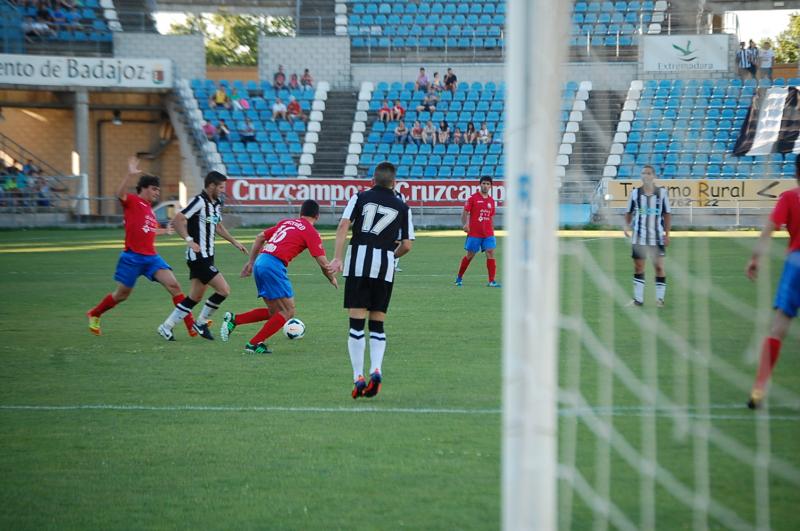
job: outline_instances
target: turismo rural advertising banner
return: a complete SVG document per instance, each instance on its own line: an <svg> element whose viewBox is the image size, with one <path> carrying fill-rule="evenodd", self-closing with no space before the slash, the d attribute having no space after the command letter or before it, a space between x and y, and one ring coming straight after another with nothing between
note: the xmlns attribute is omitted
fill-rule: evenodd
<svg viewBox="0 0 800 531"><path fill-rule="evenodd" d="M696 207L705 208L709 207L742 208L768 208L773 206L781 193L797 186L796 179L718 179L714 180L682 179L656 181L656 185L667 188L671 207ZM632 190L642 185L639 180L607 180L605 194L611 207L626 207L628 198Z"/></svg>
<svg viewBox="0 0 800 531"><path fill-rule="evenodd" d="M673 36L643 36L643 68L645 72L656 72L665 73L728 71L730 52L729 48L730 42L728 35L675 35Z"/></svg>
<svg viewBox="0 0 800 531"><path fill-rule="evenodd" d="M232 178L228 180L226 193L230 204L261 206L272 205L284 205L312 198L322 205L332 205L343 206L355 193L372 187L372 181L364 179L287 179ZM454 207L462 207L468 198L479 189L478 179L470 180L403 180L397 182L396 190L402 193L409 206ZM496 201L501 202L505 200L505 189L502 181L494 181L493 194Z"/></svg>
<svg viewBox="0 0 800 531"><path fill-rule="evenodd" d="M105 88L145 88L156 89L171 88L173 84L173 68L171 59L103 58L99 58L0 54L0 84L19 85L100 87Z"/></svg>

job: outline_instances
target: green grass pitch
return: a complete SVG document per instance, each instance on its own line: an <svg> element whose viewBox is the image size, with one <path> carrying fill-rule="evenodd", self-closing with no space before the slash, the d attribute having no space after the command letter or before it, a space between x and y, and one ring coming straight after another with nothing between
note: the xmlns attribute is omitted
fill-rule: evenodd
<svg viewBox="0 0 800 531"><path fill-rule="evenodd" d="M7 529L353 529L496 529L500 523L501 290L485 288L486 272L482 256L470 267L461 290L451 285L463 250L463 236L420 234L410 255L402 259L386 329L388 338L383 390L376 399L353 401L343 296L329 285L306 252L290 265L299 316L308 326L303 341L272 337L273 355L254 358L240 351L256 325L238 327L229 343L193 340L178 326L176 343L165 343L154 331L171 309L170 297L161 287L141 278L130 299L103 316L101 338L87 333L85 312L114 287L113 273L122 237L121 230L0 232L0 486L0 528ZM749 379L755 371L751 350L763 333L785 240L774 243L772 264L760 285L749 283L742 274L753 238L675 238L668 257L668 307L657 311L650 303L641 310L695 345L707 344L717 356ZM562 263L562 314L581 315L600 338L613 342L615 355L638 377L647 369L643 345L658 345L657 379L660 392L674 400L682 386L693 400L703 390L695 384L693 364L683 365L667 341L637 331L630 311L614 304L572 253ZM754 467L736 460L713 443L708 446L710 494L752 525L755 520ZM743 447L755 448L758 422L744 406L747 395L712 370L708 384L712 426ZM694 489L694 438L679 436L669 415L658 415L655 422L658 462L674 477ZM591 404L600 404L603 369L571 333L562 334L560 364L562 388L578 365L580 394ZM800 468L800 415L797 404L774 403L769 432L772 455L793 470ZM220 241L217 263L233 289L222 309L237 312L259 306L252 279L238 278L245 257ZM636 526L641 520L639 476L616 451L611 451L611 499ZM631 272L629 249L621 239L580 240L601 269L628 292ZM615 377L613 426L638 451L643 443L640 400ZM800 500L798 486L774 473L770 476L771 524L774 529L793 529ZM775 373L775 382L794 393L800 389L800 325L795 324ZM658 528L692 528L692 512L660 485L655 490ZM591 484L594 480L596 436L578 419L576 467ZM180 241L159 247L185 289L189 284ZM594 518L590 507L576 495L571 515L572 529L586 529ZM240 229L233 232L249 245L256 230ZM689 285L679 271L694 274L703 281ZM574 418L561 416L562 440ZM580 241L563 238L565 252ZM736 311L737 304L749 310L749 320ZM331 231L325 231L327 249L332 250ZM711 518L710 528L724 527Z"/></svg>

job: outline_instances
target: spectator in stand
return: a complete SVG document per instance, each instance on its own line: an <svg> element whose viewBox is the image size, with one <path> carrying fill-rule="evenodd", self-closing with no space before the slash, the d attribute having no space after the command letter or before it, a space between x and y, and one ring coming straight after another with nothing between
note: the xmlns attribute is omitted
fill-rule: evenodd
<svg viewBox="0 0 800 531"><path fill-rule="evenodd" d="M749 46L747 50L750 60L750 66L749 71L753 79L757 79L757 72L760 62L760 55L759 50L755 42L751 39L749 42Z"/></svg>
<svg viewBox="0 0 800 531"><path fill-rule="evenodd" d="M452 70L452 68L448 68L446 74L444 78L444 86L445 90L448 90L455 94L458 84L458 80L456 74Z"/></svg>
<svg viewBox="0 0 800 531"><path fill-rule="evenodd" d="M5 176L5 180L3 186L8 206L13 207L17 205L19 196L19 191L17 187L16 175L12 172L15 170L11 166Z"/></svg>
<svg viewBox="0 0 800 531"><path fill-rule="evenodd" d="M439 72L434 72L433 77L431 84L431 91L438 93L444 90L444 85L440 77Z"/></svg>
<svg viewBox="0 0 800 531"><path fill-rule="evenodd" d="M420 105L417 106L417 111L419 112L426 111L431 113L435 112L439 100L438 95L432 91L427 93L424 98Z"/></svg>
<svg viewBox="0 0 800 531"><path fill-rule="evenodd" d="M301 84L304 88L309 89L313 89L313 79L308 68L306 68L301 79Z"/></svg>
<svg viewBox="0 0 800 531"><path fill-rule="evenodd" d="M53 34L53 32L47 23L36 20L32 17L28 16L24 20L22 24L22 30L26 37L30 39L31 37L41 38L49 36Z"/></svg>
<svg viewBox="0 0 800 531"><path fill-rule="evenodd" d="M51 206L50 191L48 183L46 179L40 175L36 175L36 182L35 191L37 199L36 204L41 207L47 207Z"/></svg>
<svg viewBox="0 0 800 531"><path fill-rule="evenodd" d="M380 121L387 123L392 119L392 110L389 105L388 100L383 100L382 106L378 112L378 117Z"/></svg>
<svg viewBox="0 0 800 531"><path fill-rule="evenodd" d="M292 73L290 77L290 80L288 84L288 88L293 91L298 90L302 87L301 86L298 79L298 75L296 73Z"/></svg>
<svg viewBox="0 0 800 531"><path fill-rule="evenodd" d="M256 138L256 132L250 119L246 118L242 126L239 131L240 137L243 143L254 142Z"/></svg>
<svg viewBox="0 0 800 531"><path fill-rule="evenodd" d="M411 130L410 135L410 142L411 142L418 146L422 143L423 139L423 127L419 121L415 121Z"/></svg>
<svg viewBox="0 0 800 531"><path fill-rule="evenodd" d="M202 127L204 134L205 132L206 138L210 141L216 141L217 131L216 127L212 124L204 120Z"/></svg>
<svg viewBox="0 0 800 531"><path fill-rule="evenodd" d="M483 144L490 144L492 140L492 135L488 129L488 126L486 122L483 122L481 128L478 132L478 143Z"/></svg>
<svg viewBox="0 0 800 531"><path fill-rule="evenodd" d="M286 79L285 74L283 70L283 65L278 65L278 71L274 74L273 79L273 89L278 90L285 88Z"/></svg>
<svg viewBox="0 0 800 531"><path fill-rule="evenodd" d="M437 132L437 142L440 144L448 144L450 139L450 133L448 124L444 119L440 123L439 128Z"/></svg>
<svg viewBox="0 0 800 531"><path fill-rule="evenodd" d="M32 193L32 188L30 184L28 176L24 174L21 170L15 169L16 173L15 180L16 178L16 187L19 193L21 200L22 206L29 206L30 202L29 200Z"/></svg>
<svg viewBox="0 0 800 531"><path fill-rule="evenodd" d="M395 138L395 143L402 144L406 144L408 140L408 134L409 132L404 122L400 120L395 128L394 132Z"/></svg>
<svg viewBox="0 0 800 531"><path fill-rule="evenodd" d="M40 172L40 169L33 163L32 159L27 159L26 163L23 166L22 171L27 175L32 175Z"/></svg>
<svg viewBox="0 0 800 531"><path fill-rule="evenodd" d="M397 100L392 110L392 120L403 120L405 113L405 109L401 104L400 100Z"/></svg>
<svg viewBox="0 0 800 531"><path fill-rule="evenodd" d="M468 122L466 130L464 134L464 143L475 145L478 138L478 134L476 130L473 122Z"/></svg>
<svg viewBox="0 0 800 531"><path fill-rule="evenodd" d="M745 47L746 42L742 41L740 44L740 49L736 53L736 61L740 78L745 81L749 75L751 66L750 55L748 51Z"/></svg>
<svg viewBox="0 0 800 531"><path fill-rule="evenodd" d="M428 144L435 145L436 141L436 132L432 120L428 120L423 130L423 135L422 137L423 143Z"/></svg>
<svg viewBox="0 0 800 531"><path fill-rule="evenodd" d="M459 127L455 126L454 129L452 137L452 143L456 145L460 145L464 143L464 137Z"/></svg>
<svg viewBox="0 0 800 531"><path fill-rule="evenodd" d="M775 55L772 49L771 41L767 40L764 44L764 48L760 54L760 60L761 78L767 77L771 82L773 79L773 74L772 74Z"/></svg>
<svg viewBox="0 0 800 531"><path fill-rule="evenodd" d="M44 23L51 27L53 23L52 13L47 2L40 2L37 7L36 14L36 21Z"/></svg>
<svg viewBox="0 0 800 531"><path fill-rule="evenodd" d="M429 80L426 74L424 67L421 67L415 84L415 91L419 91L428 92L430 84Z"/></svg>
<svg viewBox="0 0 800 531"><path fill-rule="evenodd" d="M282 102L281 98L276 98L276 99L272 107L272 120L275 121L279 118L287 119L287 109L286 105Z"/></svg>
<svg viewBox="0 0 800 531"><path fill-rule="evenodd" d="M66 24L69 29L73 30L80 29L81 25L80 21L81 19L81 15L76 6L73 6L66 11Z"/></svg>
<svg viewBox="0 0 800 531"><path fill-rule="evenodd" d="M217 141L229 141L230 135L230 131L226 123L225 123L224 119L220 119L217 128L216 132L217 136Z"/></svg>
<svg viewBox="0 0 800 531"><path fill-rule="evenodd" d="M236 110L243 110L242 106L240 103L241 96L235 87L231 89L230 98L232 108Z"/></svg>
<svg viewBox="0 0 800 531"><path fill-rule="evenodd" d="M301 120L306 123L308 118L302 110L301 106L294 96L290 96L290 100L287 106L287 116L290 122L293 122L296 118Z"/></svg>
<svg viewBox="0 0 800 531"><path fill-rule="evenodd" d="M223 86L219 86L214 93L210 98L209 103L210 108L214 109L218 106L222 106L226 109L231 109L232 106L230 98L227 93Z"/></svg>

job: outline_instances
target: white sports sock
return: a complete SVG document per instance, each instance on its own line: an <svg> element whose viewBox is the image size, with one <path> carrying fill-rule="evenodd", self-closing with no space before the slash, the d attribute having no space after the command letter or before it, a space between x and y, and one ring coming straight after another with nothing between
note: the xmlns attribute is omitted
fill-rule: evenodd
<svg viewBox="0 0 800 531"><path fill-rule="evenodd" d="M206 300L199 316L195 321L199 324L205 324L208 320L224 301L226 298L216 293L215 293Z"/></svg>
<svg viewBox="0 0 800 531"><path fill-rule="evenodd" d="M644 275L641 275L641 279L634 275L633 284L633 294L634 300L640 303L644 303L645 283Z"/></svg>
<svg viewBox="0 0 800 531"><path fill-rule="evenodd" d="M163 324L166 327L171 330L172 330L175 325L183 320L191 311L178 304L172 312L167 318Z"/></svg>
<svg viewBox="0 0 800 531"><path fill-rule="evenodd" d="M359 376L363 376L364 356L366 344L364 330L357 330L350 328L348 342L348 348L355 381L357 380Z"/></svg>
<svg viewBox="0 0 800 531"><path fill-rule="evenodd" d="M666 277L657 277L656 280L656 299L663 301L665 297L667 286L666 281Z"/></svg>
<svg viewBox="0 0 800 531"><path fill-rule="evenodd" d="M374 373L377 370L382 372L381 369L382 361L384 356L386 345L386 337L385 333L370 332L370 351L371 365L370 374Z"/></svg>

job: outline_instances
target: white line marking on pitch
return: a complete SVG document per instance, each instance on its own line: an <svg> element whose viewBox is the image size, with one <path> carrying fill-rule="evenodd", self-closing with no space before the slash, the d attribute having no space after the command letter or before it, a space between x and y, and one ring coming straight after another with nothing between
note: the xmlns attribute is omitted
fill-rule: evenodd
<svg viewBox="0 0 800 531"><path fill-rule="evenodd" d="M119 411L148 412L275 412L298 413L381 413L455 415L496 415L501 413L501 409L428 408L384 408L371 406L365 407L307 407L261 406L211 406L201 405L157 406L139 405L90 404L86 405L0 405L0 411ZM745 406L741 404L715 404L702 408L690 406L684 409L674 407L658 408L631 406L584 408L560 408L559 415L563 417L577 417L590 412L600 416L627 417L639 417L651 415L664 418L683 416L698 420L752 420L756 418L764 418L769 420L799 422L800 415L758 413L744 412ZM701 409L716 410L743 411L739 414L701 413Z"/></svg>

